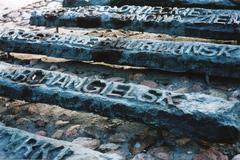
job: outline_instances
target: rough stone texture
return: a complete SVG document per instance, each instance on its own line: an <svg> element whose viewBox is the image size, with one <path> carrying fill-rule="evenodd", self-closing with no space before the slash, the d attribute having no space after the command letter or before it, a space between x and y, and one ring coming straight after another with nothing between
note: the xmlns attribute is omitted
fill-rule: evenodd
<svg viewBox="0 0 240 160"><path fill-rule="evenodd" d="M208 149L210 150L205 151L200 154L199 154L194 157L193 156L193 160L205 160L203 159L216 160L214 159L219 160L228 160L228 157L224 155L220 152L217 151L213 149Z"/></svg>
<svg viewBox="0 0 240 160"><path fill-rule="evenodd" d="M63 26L72 27L95 28L122 29L158 33L164 33L172 35L184 36L199 37L221 39L239 39L240 35L240 10L219 10L196 8L168 8L144 6L145 7L135 6L124 6L120 7L100 6L85 6L87 7L67 8L56 8L53 10L44 8L40 10L36 10L32 13L31 20L31 24L39 26Z"/></svg>
<svg viewBox="0 0 240 160"><path fill-rule="evenodd" d="M76 36L68 34L52 34L44 32L31 32L20 30L3 30L0 34L0 49L9 52L31 53L36 54L42 54L54 57L78 60L79 61L91 61L133 66L142 67L146 67L150 69L159 69L164 71L201 73L211 75L227 77L240 77L240 46L236 45L217 44L194 42L177 42L154 40L145 40L114 38L102 38L87 36Z"/></svg>
<svg viewBox="0 0 240 160"><path fill-rule="evenodd" d="M140 153L136 155L132 160L155 160L157 159L152 156L148 154L142 153Z"/></svg>
<svg viewBox="0 0 240 160"><path fill-rule="evenodd" d="M64 141L56 140L40 136L33 134L17 129L1 126L0 127L0 158L3 159L13 160L18 159L49 159L60 160L64 159L73 160L83 160L90 159L88 160L98 159L102 160L119 159L116 157L110 157L109 155L105 155L99 152L94 151L86 148L80 147L79 145Z"/></svg>
<svg viewBox="0 0 240 160"><path fill-rule="evenodd" d="M113 6L132 5L138 5L145 6L143 5L150 6L170 6L177 7L175 6L188 7L197 7L216 8L222 8L224 9L229 8L240 9L240 2L237 0L190 0L64 0L63 2L63 6L68 7L88 6L93 5L109 5Z"/></svg>
<svg viewBox="0 0 240 160"><path fill-rule="evenodd" d="M108 143L106 144L102 144L99 148L100 151L107 152L116 150L120 148L120 145L112 143Z"/></svg>
<svg viewBox="0 0 240 160"><path fill-rule="evenodd" d="M99 147L100 145L100 140L86 137L79 137L75 139L74 138L73 143L74 143L82 146L86 148L95 149Z"/></svg>
<svg viewBox="0 0 240 160"><path fill-rule="evenodd" d="M239 102L235 101L227 101L223 99L196 93L190 94L179 94L165 90L155 89L144 86L128 83L111 82L99 79L80 78L76 76L53 71L47 71L39 69L35 69L27 68L16 65L12 65L0 62L0 95L12 98L25 100L33 102L40 102L59 105L66 108L81 111L94 112L105 116L116 117L138 121L155 126L165 126L170 129L179 132L183 132L190 135L207 139L211 141L219 141L224 142L239 139L240 117L240 111Z"/></svg>

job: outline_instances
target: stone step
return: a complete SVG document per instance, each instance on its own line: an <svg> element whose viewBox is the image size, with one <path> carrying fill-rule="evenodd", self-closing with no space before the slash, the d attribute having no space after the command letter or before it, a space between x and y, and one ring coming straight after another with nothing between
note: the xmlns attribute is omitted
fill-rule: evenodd
<svg viewBox="0 0 240 160"><path fill-rule="evenodd" d="M40 136L21 130L4 126L0 126L0 159L16 160L17 159L29 159L36 160L41 159L48 160L46 159L59 160L64 160L62 159L71 160L83 160L90 159L107 160L120 159L118 156L103 154L99 152L89 149L83 147L73 143L49 138Z"/></svg>
<svg viewBox="0 0 240 160"><path fill-rule="evenodd" d="M85 6L87 7L67 8L56 8L53 10L48 8L44 8L33 11L30 22L32 25L43 26L61 26L72 27L95 28L120 29L139 31L168 34L172 35L219 39L225 39L223 40L231 39L240 40L240 10L219 10L196 8L168 8L144 6L145 7L137 6L124 6L120 7L100 6Z"/></svg>
<svg viewBox="0 0 240 160"><path fill-rule="evenodd" d="M94 112L104 116L114 117L141 122L156 127L163 126L178 134L182 133L197 138L203 138L207 140L221 142L228 142L238 140L240 136L240 104L236 101L228 101L224 99L197 93L185 94L181 94L166 90L146 87L146 86L129 83L124 83L108 81L101 79L96 79L85 77L80 77L55 71L49 71L33 68L28 68L17 65L11 65L0 61L0 96L29 101L30 102L38 102L59 105L65 108L78 111Z"/></svg>
<svg viewBox="0 0 240 160"><path fill-rule="evenodd" d="M157 69L165 71L199 73L217 76L240 78L240 45L235 45L217 44L197 42L184 42L153 40L148 40L121 38L105 38L86 36L80 36L68 34L61 34L41 32L33 32L21 30L10 30L8 29L0 31L0 49L9 52L40 54L46 55L52 57L71 59L79 61L88 61L103 62L113 64L133 66L142 67L146 67L150 69Z"/></svg>
<svg viewBox="0 0 240 160"><path fill-rule="evenodd" d="M63 2L63 6L66 7L75 7L82 6L101 5L119 6L128 5L150 6L154 6L183 7L195 7L214 8L220 8L224 9L228 8L235 9L240 9L240 1L238 0L217 0L219 1L213 0L126 0L128 1L124 0L64 0Z"/></svg>

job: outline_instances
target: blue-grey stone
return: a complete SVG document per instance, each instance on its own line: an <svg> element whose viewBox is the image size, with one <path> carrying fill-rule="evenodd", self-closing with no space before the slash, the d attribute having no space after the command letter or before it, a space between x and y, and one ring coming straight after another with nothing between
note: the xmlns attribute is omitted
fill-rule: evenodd
<svg viewBox="0 0 240 160"><path fill-rule="evenodd" d="M61 26L72 27L95 28L121 29L139 31L158 33L163 33L172 35L197 37L221 39L235 39L239 40L240 34L240 10L220 10L197 8L170 8L143 6L130 6L126 5L121 7L99 6L89 6L73 8L57 8L53 10L45 9L46 8L35 10L32 14L30 23L39 26Z"/></svg>
<svg viewBox="0 0 240 160"><path fill-rule="evenodd" d="M224 99L197 93L185 94L181 94L166 90L146 87L146 86L129 83L124 83L108 81L101 79L93 79L86 77L80 77L55 71L49 71L24 67L0 62L0 96L10 97L11 98L25 100L31 102L38 102L59 105L65 108L80 111L93 112L104 116L113 117L118 117L123 119L141 122L156 127L163 126L175 132L185 134L197 138L203 138L211 141L228 142L238 140L240 136L240 103L237 101L228 101Z"/></svg>
<svg viewBox="0 0 240 160"><path fill-rule="evenodd" d="M105 38L86 36L79 36L67 34L52 34L45 32L32 32L21 30L10 30L8 29L0 31L0 49L9 52L17 52L24 53L41 54L53 57L71 59L79 61L88 61L103 62L113 64L126 65L130 66L145 67L152 69L157 69L165 71L199 73L218 76L240 78L240 45L235 45L217 44L197 42L184 42L153 40L148 40L121 38Z"/></svg>
<svg viewBox="0 0 240 160"><path fill-rule="evenodd" d="M0 159L16 160L17 159L28 159L37 160L41 159L48 160L46 159L59 160L87 160L85 159L91 160L95 159L102 160L121 160L120 156L114 155L108 156L110 155L103 154L99 152L88 149L73 143L49 138L40 136L21 130L4 126L0 126Z"/></svg>
<svg viewBox="0 0 240 160"><path fill-rule="evenodd" d="M143 5L150 6L162 6L185 7L195 7L214 8L221 8L225 9L229 8L236 9L240 9L240 1L238 0L191 0L64 0L63 2L63 6L68 7L88 6L93 5L108 5L113 6L132 5L138 5L145 6Z"/></svg>

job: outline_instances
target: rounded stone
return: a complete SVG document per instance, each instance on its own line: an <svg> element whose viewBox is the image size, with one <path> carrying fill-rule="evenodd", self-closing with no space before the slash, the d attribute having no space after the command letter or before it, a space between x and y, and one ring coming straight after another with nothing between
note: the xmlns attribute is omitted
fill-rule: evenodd
<svg viewBox="0 0 240 160"><path fill-rule="evenodd" d="M106 144L102 144L99 148L99 150L104 152L113 151L118 149L121 147L119 145L112 143L108 143Z"/></svg>
<svg viewBox="0 0 240 160"><path fill-rule="evenodd" d="M59 139L61 139L64 133L64 130L57 130L52 136L52 138Z"/></svg>
<svg viewBox="0 0 240 160"><path fill-rule="evenodd" d="M43 131L38 131L34 134L42 136L47 136L47 132Z"/></svg>
<svg viewBox="0 0 240 160"><path fill-rule="evenodd" d="M82 146L87 148L94 149L98 148L100 145L100 140L86 137L79 137L75 139L74 138L73 143L74 143Z"/></svg>
<svg viewBox="0 0 240 160"><path fill-rule="evenodd" d="M147 86L151 88L155 88L159 86L158 85L156 82L149 80L143 80L141 83L141 85L143 85Z"/></svg>
<svg viewBox="0 0 240 160"><path fill-rule="evenodd" d="M140 153L135 156L134 157L132 160L155 160L157 159L152 156L148 154L142 153Z"/></svg>

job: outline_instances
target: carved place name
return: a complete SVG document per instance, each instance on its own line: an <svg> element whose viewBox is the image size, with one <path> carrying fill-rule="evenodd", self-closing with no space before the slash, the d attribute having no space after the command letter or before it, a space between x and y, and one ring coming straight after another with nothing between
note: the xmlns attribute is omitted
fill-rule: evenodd
<svg viewBox="0 0 240 160"><path fill-rule="evenodd" d="M34 137L32 137L28 135L22 134L18 132L10 132L2 127L1 128L0 135L0 146L5 145L3 149L3 151L9 154L14 155L21 157L21 159L35 159L33 160L42 159L46 159L61 160L65 159L70 156L73 155L73 151L69 148L62 145L55 146L57 145L41 140L43 139L38 139Z"/></svg>
<svg viewBox="0 0 240 160"><path fill-rule="evenodd" d="M230 57L234 55L235 53L238 54L240 50L238 46L223 45L205 44L201 43L175 42L168 42L164 41L160 42L143 40L128 40L120 39L116 40L108 39L107 40L99 42L97 47L101 48L106 47L107 50L109 48L113 50L116 49L122 49L130 51L146 52L153 53L157 53L165 55L183 56L187 55L191 56L193 55L197 56L212 57L217 57L221 56L226 57Z"/></svg>
<svg viewBox="0 0 240 160"><path fill-rule="evenodd" d="M111 12L109 13L115 12L123 15L123 19L127 19L150 22L150 21L159 22L163 22L176 21L180 22L182 21L186 23L195 23L216 24L240 24L240 16L239 11L228 11L230 12L224 11L222 14L221 11L204 9L198 8L174 8L152 7L148 6L146 7L124 6L114 10L114 9L110 8L103 11L101 7L96 7L96 11L103 12Z"/></svg>
<svg viewBox="0 0 240 160"><path fill-rule="evenodd" d="M92 112L105 116L116 117L143 122L149 125L158 126L165 126L178 132L183 132L187 134L216 141L220 141L235 140L239 138L240 120L240 116L239 103L225 100L224 99L196 93L192 94L182 94L160 89L151 88L141 85L108 81L100 79L81 78L77 76L62 73L54 71L48 71L39 69L35 69L12 65L4 63L0 63L0 95L2 96L35 102L47 103L61 106L72 110Z"/></svg>
<svg viewBox="0 0 240 160"><path fill-rule="evenodd" d="M93 15L98 16L98 14L109 13L109 15L104 14L103 16L113 17L119 17L120 14L120 20L133 20L149 22L153 21L154 22L175 22L207 24L229 24L234 25L232 24L239 25L240 23L240 11L236 10L215 10L199 8L185 8L167 7L135 6L130 6L126 5L118 8L117 7L105 6L95 6L79 7L67 9L63 9L55 10L55 15L59 16L64 14L65 16L69 14L69 18L73 14L81 16L81 14L88 15ZM43 10L43 14L46 13L50 14L53 12Z"/></svg>
<svg viewBox="0 0 240 160"><path fill-rule="evenodd" d="M133 101L138 101L142 102L159 104L164 105L171 105L176 106L182 99L186 99L186 96L183 94L178 94L167 91L156 89L148 89L144 88L143 92L139 92L139 88L135 85L131 84L127 84L116 82L110 82L100 79L96 79L82 78L68 75L60 73L54 74L51 72L44 72L41 70L19 69L15 68L9 72L9 70L3 71L0 72L0 77L5 78L11 79L11 80L23 83L23 82L32 85L40 84L44 84L49 87L58 87L66 90L70 90L82 93L95 94L107 97L126 99Z"/></svg>
<svg viewBox="0 0 240 160"><path fill-rule="evenodd" d="M209 38L234 39L238 38L239 36L233 34L239 34L240 32L239 28L240 24L240 10L216 10L197 8L169 8L145 6L130 6L126 5L121 7L101 6L90 6L64 9L62 8L52 11L48 10L37 10L32 13L31 24L37 25L58 26L91 27L113 28L117 29L121 28L126 29L159 33L163 33L187 36L192 36ZM221 33L225 35L218 35Z"/></svg>
<svg viewBox="0 0 240 160"><path fill-rule="evenodd" d="M213 8L224 8L222 9L230 8L239 9L240 7L238 0L217 0L219 1L211 0L157 0L159 1L151 0L142 0L135 2L137 1L113 0L103 0L99 1L95 0L64 0L63 2L63 6L68 7L88 6L93 5L103 5L118 6L127 5L152 6L171 6L180 7L178 6L185 7L197 7L195 6L202 8L200 7Z"/></svg>
<svg viewBox="0 0 240 160"><path fill-rule="evenodd" d="M140 40L128 39L118 38L120 39L112 38L104 38L85 36L80 36L55 34L36 32L29 32L22 30L23 31L15 30L3 30L0 34L0 40L14 42L14 41L19 42L26 43L30 44L34 42L34 44L38 43L41 45L48 44L52 44L61 45L69 48L68 43L71 47L84 48L88 48L91 50L97 49L102 50L112 50L136 52L146 52L150 54L155 53L164 55L185 56L190 55L188 56L196 55L194 56L213 57L233 57L240 53L240 47L232 45L219 45L204 43L175 42L163 41Z"/></svg>

